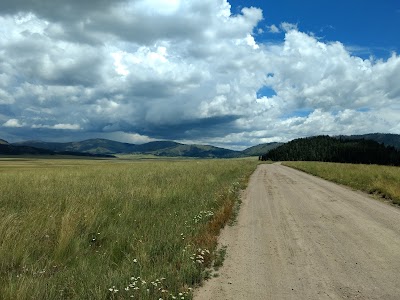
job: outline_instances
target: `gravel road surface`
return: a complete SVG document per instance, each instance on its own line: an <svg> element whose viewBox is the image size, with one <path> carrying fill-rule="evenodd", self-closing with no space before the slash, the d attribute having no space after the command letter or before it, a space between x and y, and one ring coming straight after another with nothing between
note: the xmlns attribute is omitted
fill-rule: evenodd
<svg viewBox="0 0 400 300"><path fill-rule="evenodd" d="M243 202L238 218L237 225L225 228L220 238L220 244L228 246L226 259L222 268L218 271L219 277L211 279L195 292L195 300L246 299L246 300L285 299L400 299L400 209L376 200L366 195L287 167L277 164L269 165L265 164L259 166L250 179L249 186L243 194Z"/></svg>

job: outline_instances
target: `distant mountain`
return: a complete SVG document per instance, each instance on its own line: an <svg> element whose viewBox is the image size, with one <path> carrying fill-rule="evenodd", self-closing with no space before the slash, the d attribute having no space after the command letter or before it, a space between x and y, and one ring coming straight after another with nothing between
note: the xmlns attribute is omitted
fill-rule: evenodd
<svg viewBox="0 0 400 300"><path fill-rule="evenodd" d="M379 143L382 143L387 146L392 146L398 149L400 149L400 135L398 134L394 134L374 133L370 133L372 134L357 135L343 136L345 135L337 136L338 138L351 139L362 139L371 140L375 141Z"/></svg>
<svg viewBox="0 0 400 300"><path fill-rule="evenodd" d="M55 151L47 149L21 145L14 145L10 144L3 140L0 140L0 155L11 155L15 156L24 155L52 155L73 156L96 157L108 157L110 158L115 156L104 154L99 154L83 153L71 151Z"/></svg>
<svg viewBox="0 0 400 300"><path fill-rule="evenodd" d="M136 145L126 143L122 143L105 139L90 139L79 142L75 142L59 143L54 142L34 141L28 141L16 143L12 145L21 146L28 146L56 151L68 151L88 153L95 154L107 154L124 153L128 153L133 152Z"/></svg>
<svg viewBox="0 0 400 300"><path fill-rule="evenodd" d="M283 143L276 142L272 142L270 143L261 144L254 146L253 146L242 151L242 155L243 154L246 156L258 156L263 155L267 153L271 150L283 145Z"/></svg>
<svg viewBox="0 0 400 300"><path fill-rule="evenodd" d="M130 154L149 154L158 156L179 157L197 157L220 158L229 158L249 156L259 156L264 155L270 151L283 145L283 143L274 142L257 145L246 149L242 151L237 151L206 145L188 145L170 141L157 141L141 144L137 144L123 143L106 139L89 139L85 141L61 143L38 141L29 141L9 144L15 146L25 146L49 150L59 153L67 151L72 152L76 152L99 155ZM336 136L335 138L356 140L361 139L371 140L400 149L400 135L394 134L387 134L376 133L372 134L345 136ZM9 145L5 140L0 140L0 145Z"/></svg>
<svg viewBox="0 0 400 300"><path fill-rule="evenodd" d="M153 142L149 142L144 144L134 145L134 148L130 151L132 152L139 153L152 154L156 154L160 155L160 150L161 152L165 151L165 155L162 156L177 156L175 155L171 155L174 153L168 153L168 149L172 149L181 145L184 145L179 143L171 141L155 141Z"/></svg>
<svg viewBox="0 0 400 300"><path fill-rule="evenodd" d="M14 146L9 144L5 144L1 143L0 146L0 155L53 155L56 153L53 151L45 149L41 149L27 146Z"/></svg>
<svg viewBox="0 0 400 300"><path fill-rule="evenodd" d="M162 149L157 151L153 151L153 154L161 156L180 156L185 157L220 158L229 158L238 157L242 156L240 152L222 148L206 145L191 145L179 144L170 148Z"/></svg>
<svg viewBox="0 0 400 300"><path fill-rule="evenodd" d="M151 154L161 156L178 157L176 156L191 157L225 158L244 156L240 152L212 146L202 145L186 145L171 141L156 141L138 145L113 141L105 139L92 139L79 142L60 143L37 141L29 141L16 143L12 145L36 147L56 151L71 151L95 154Z"/></svg>

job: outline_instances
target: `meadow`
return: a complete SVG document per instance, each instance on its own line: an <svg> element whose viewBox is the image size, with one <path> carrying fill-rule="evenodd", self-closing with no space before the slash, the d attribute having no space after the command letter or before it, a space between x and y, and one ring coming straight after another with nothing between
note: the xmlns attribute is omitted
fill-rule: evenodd
<svg viewBox="0 0 400 300"><path fill-rule="evenodd" d="M298 162L285 162L284 165L298 169L334 182L352 187L352 188L366 192L370 194L374 194L380 197L388 199L396 204L400 204L400 167L373 165L336 163L318 162Z"/></svg>
<svg viewBox="0 0 400 300"><path fill-rule="evenodd" d="M238 202L239 193L259 162L250 159L214 160L126 161L116 160L0 159L0 299L191 299L191 289L202 282L216 254L215 247L219 230L229 221Z"/></svg>

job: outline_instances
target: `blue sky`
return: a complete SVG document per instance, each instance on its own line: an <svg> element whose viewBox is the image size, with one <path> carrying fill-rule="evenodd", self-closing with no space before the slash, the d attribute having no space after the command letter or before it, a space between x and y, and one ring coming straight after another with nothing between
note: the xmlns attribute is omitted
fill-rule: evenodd
<svg viewBox="0 0 400 300"><path fill-rule="evenodd" d="M287 141L295 138L323 134L334 135L379 132L400 134L400 40L398 30L400 26L400 2L392 0L377 1L359 0L320 1L154 0L122 0L108 1L21 0L0 2L0 138L13 142L22 140L73 141L91 138L104 138L133 143L142 143L157 140L173 140L185 143L200 143L238 149L266 142Z"/></svg>
<svg viewBox="0 0 400 300"><path fill-rule="evenodd" d="M283 22L286 22L298 25L299 29L305 32L311 32L325 41L340 41L355 50L359 48L359 52L355 51L356 54L368 57L370 55L387 58L394 51L399 52L400 46L400 37L399 33L400 23L400 2L396 0L374 1L376 0L345 0L329 1L325 0L317 1L308 0L300 1L292 0L270 1L255 0L253 1L242 1L232 0L231 2L234 12L240 12L240 9L245 6L252 6L259 7L263 9L264 20L257 27L264 28L273 24L278 25ZM269 34L263 34L256 36L257 40L264 42L281 40L283 37L278 35L274 37Z"/></svg>

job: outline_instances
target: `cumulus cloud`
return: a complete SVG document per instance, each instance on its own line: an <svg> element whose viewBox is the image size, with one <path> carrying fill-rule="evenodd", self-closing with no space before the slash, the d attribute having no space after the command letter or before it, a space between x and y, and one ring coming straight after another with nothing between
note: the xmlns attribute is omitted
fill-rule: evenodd
<svg viewBox="0 0 400 300"><path fill-rule="evenodd" d="M7 137L18 140L36 138L59 140L58 132L63 129L63 137L68 140L100 136L133 142L142 142L161 139L210 143L237 148L268 141L281 140L316 134L364 133L372 131L399 132L400 70L400 57L395 53L387 60L363 59L351 55L345 46L339 42L325 42L300 31L296 25L283 22L279 29L275 24L268 27L271 33L285 32L285 39L275 44L262 44L254 33L264 16L259 8L243 8L239 14L232 15L230 4L225 0L180 1L176 0L123 0L110 2L104 0L86 1L39 1L17 0L0 4L0 124ZM261 93L266 89L270 90L268 94Z"/></svg>
<svg viewBox="0 0 400 300"><path fill-rule="evenodd" d="M297 30L292 30L286 33L285 41L282 45L265 47L270 73L267 80L267 85L275 91L276 95L269 98L265 97L258 100L267 110L265 114L261 113L254 123L263 124L267 118L267 124L264 128L266 137L272 136L278 139L283 137L287 139L318 134L344 134L374 132L395 132L400 120L399 115L399 99L398 87L393 80L397 80L400 73L400 57L394 54L387 61L370 59L364 60L358 57L352 56L346 50L344 45L338 42L330 43L320 42L315 38ZM253 127L244 121L244 127ZM262 126L254 126L262 131Z"/></svg>
<svg viewBox="0 0 400 300"><path fill-rule="evenodd" d="M31 126L33 129L46 128L51 129L68 130L78 130L80 129L80 125L76 124L61 124L49 125L35 124Z"/></svg>
<svg viewBox="0 0 400 300"><path fill-rule="evenodd" d="M18 119L10 119L2 125L5 127L16 128L18 128L23 127L23 123L22 125Z"/></svg>

